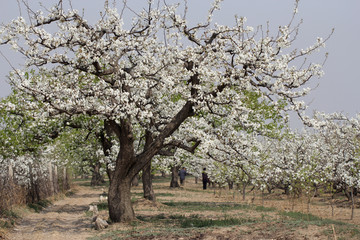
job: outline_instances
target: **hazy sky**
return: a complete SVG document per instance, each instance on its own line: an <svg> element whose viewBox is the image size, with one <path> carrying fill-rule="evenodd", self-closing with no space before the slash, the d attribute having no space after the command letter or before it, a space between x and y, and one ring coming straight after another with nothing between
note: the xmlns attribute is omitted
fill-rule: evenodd
<svg viewBox="0 0 360 240"><path fill-rule="evenodd" d="M327 37L335 27L335 32L326 44L326 48L319 54L320 58L329 51L329 57L324 68L325 74L321 79L314 79L314 85L319 84L316 89L312 91L310 95L305 98L306 102L310 104L308 112L310 115L314 109L329 113L337 111L353 116L360 111L360 75L359 71L360 67L360 0L341 1L337 0L300 0L299 9L296 21L304 20L296 44L297 48L305 48L316 41L316 37ZM268 20L271 28L275 32L279 25L287 25L291 17L294 4L294 0L224 0L221 10L215 14L215 22L232 25L234 21L234 15L247 17L249 26L265 25ZM203 22L207 11L212 1L208 0L188 0L189 10L188 15L190 22ZM99 16L98 12L103 6L103 0L72 0L73 7L80 10L85 9L85 17L95 20ZM18 1L12 0L0 0L2 4L0 11L0 22L5 23L20 15ZM6 77L11 68L5 59L0 55L0 98L10 94L10 89ZM8 49L8 47L1 46L0 50L16 68L24 61L21 57ZM128 0L130 6L136 9L144 5L148 0ZM35 9L39 9L38 1L28 0ZM48 6L58 1L52 0L42 1ZM25 16L25 10L20 12ZM322 57L317 60L322 62ZM69 0L63 0L64 4ZM168 3L175 0L167 0Z"/></svg>

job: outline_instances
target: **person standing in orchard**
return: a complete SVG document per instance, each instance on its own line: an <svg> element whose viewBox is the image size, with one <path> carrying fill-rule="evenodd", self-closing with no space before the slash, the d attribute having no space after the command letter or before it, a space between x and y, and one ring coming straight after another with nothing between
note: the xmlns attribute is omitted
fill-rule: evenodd
<svg viewBox="0 0 360 240"><path fill-rule="evenodd" d="M180 180L180 184L183 185L184 185L185 181L185 178L187 174L186 169L187 168L183 167L182 168L179 172Z"/></svg>
<svg viewBox="0 0 360 240"><path fill-rule="evenodd" d="M206 190L207 189L207 185L209 181L209 180L208 176L206 172L206 168L203 168L202 176L203 186L203 190Z"/></svg>

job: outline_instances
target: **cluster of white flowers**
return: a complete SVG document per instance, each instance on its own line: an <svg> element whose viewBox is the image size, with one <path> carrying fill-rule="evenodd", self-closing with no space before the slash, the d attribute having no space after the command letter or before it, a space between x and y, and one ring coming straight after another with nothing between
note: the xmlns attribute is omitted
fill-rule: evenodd
<svg viewBox="0 0 360 240"><path fill-rule="evenodd" d="M321 122L316 129L312 128L301 133L291 132L285 132L280 139L253 136L249 134L236 134L237 138L227 139L223 128L220 135L212 136L216 139L208 139L211 141L201 146L197 155L201 158L205 158L210 156L210 161L186 160L190 162L197 162L200 166L206 166L213 181L224 184L230 181L237 184L245 184L252 183L261 189L279 187L288 188L294 191L304 189L309 193L319 186L328 186L330 190L341 189L348 191L352 188L360 188L359 182L360 172L360 160L359 156L360 142L359 136L360 130L360 121L359 117L350 119L340 114L326 115L318 112L312 122ZM190 159L195 157L186 156ZM204 149L207 144L208 148Z"/></svg>

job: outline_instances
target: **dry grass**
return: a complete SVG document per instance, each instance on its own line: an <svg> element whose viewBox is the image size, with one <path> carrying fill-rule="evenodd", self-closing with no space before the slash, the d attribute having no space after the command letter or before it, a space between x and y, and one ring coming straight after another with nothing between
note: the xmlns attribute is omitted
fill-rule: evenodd
<svg viewBox="0 0 360 240"><path fill-rule="evenodd" d="M157 203L142 199L142 185L132 188L132 198L137 220L130 223L123 223L111 224L109 228L99 232L91 228L91 215L88 211L88 205L99 202L99 195L102 191L101 187L94 188L89 186L86 182L79 182L76 191L60 200L54 202L52 206L39 213L30 213L16 226L16 230L8 234L10 239L50 239L54 240L67 239L89 239L93 240L124 239L130 240L135 239L180 239L184 240L197 239L214 240L219 239L331 239L360 239L359 223L360 211L356 208L354 220L349 220L349 207L343 204L336 207L335 216L331 217L331 210L325 196L313 199L310 208L310 213L307 212L306 198L291 199L279 192L267 195L263 195L258 192L248 194L246 200L242 202L242 197L237 191L217 188L202 190L202 184L195 184L194 179L188 176L185 186L178 188L169 188L170 179L157 177L154 180L154 188L157 198ZM102 203L99 213L103 219L108 219L106 204ZM339 202L344 200L340 198Z"/></svg>
<svg viewBox="0 0 360 240"><path fill-rule="evenodd" d="M360 217L360 210L356 209L355 218L350 220L349 209L337 206L335 217L331 217L330 207L323 197L313 199L308 213L307 198L292 199L278 192L263 195L259 192L250 192L244 202L238 191L225 189L213 188L202 190L202 184L195 184L193 178L188 177L184 187L173 189L169 188L170 180L158 178L154 179L154 187L158 202L155 203L142 199L142 186L136 187L132 189L134 205L137 220L129 224L113 224L101 234L90 239L94 240L113 239L219 239L333 239L335 233L338 239L360 239L359 223ZM103 211L104 217L107 212Z"/></svg>
<svg viewBox="0 0 360 240"><path fill-rule="evenodd" d="M24 188L15 184L13 181L6 179L2 178L1 180L0 178L0 209L3 210L10 210L13 205L20 205L25 203L26 201L26 192Z"/></svg>

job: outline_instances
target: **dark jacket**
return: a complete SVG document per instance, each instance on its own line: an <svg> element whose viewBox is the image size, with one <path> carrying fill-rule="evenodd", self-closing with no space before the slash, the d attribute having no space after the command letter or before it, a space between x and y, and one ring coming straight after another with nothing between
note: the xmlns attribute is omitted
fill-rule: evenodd
<svg viewBox="0 0 360 240"><path fill-rule="evenodd" d="M206 172L202 172L202 181L205 182L209 182L209 180L208 176Z"/></svg>
<svg viewBox="0 0 360 240"><path fill-rule="evenodd" d="M183 180L185 179L185 177L187 174L185 169L181 169L179 172L180 179Z"/></svg>

